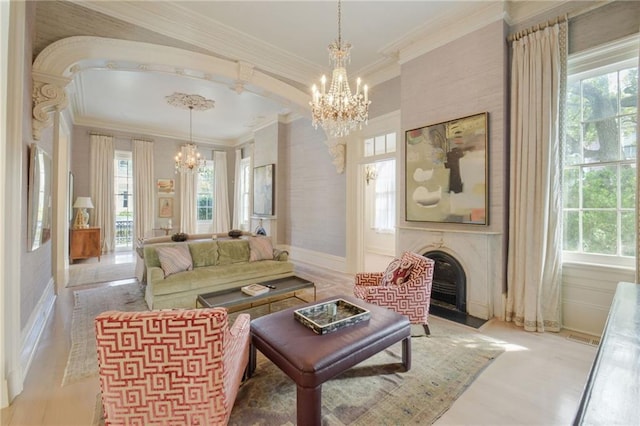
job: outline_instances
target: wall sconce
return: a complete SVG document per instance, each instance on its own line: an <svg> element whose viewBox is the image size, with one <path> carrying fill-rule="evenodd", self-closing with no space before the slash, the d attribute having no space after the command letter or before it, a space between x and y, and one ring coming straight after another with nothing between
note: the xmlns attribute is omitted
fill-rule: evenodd
<svg viewBox="0 0 640 426"><path fill-rule="evenodd" d="M375 164L367 164L365 167L365 180L367 185L369 185L370 181L374 180L377 178L378 174Z"/></svg>

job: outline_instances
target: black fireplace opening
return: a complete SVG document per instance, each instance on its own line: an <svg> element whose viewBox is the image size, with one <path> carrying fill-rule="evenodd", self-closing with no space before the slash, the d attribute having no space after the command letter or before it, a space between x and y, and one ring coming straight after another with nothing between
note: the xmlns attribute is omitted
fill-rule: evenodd
<svg viewBox="0 0 640 426"><path fill-rule="evenodd" d="M475 328L479 328L487 321L467 314L466 301L466 275L462 266L459 261L449 254L439 250L435 250L423 254L424 257L434 260L434 272L429 313L436 316Z"/></svg>
<svg viewBox="0 0 640 426"><path fill-rule="evenodd" d="M439 305L460 312L466 313L466 275L462 266L454 257L447 253L439 250L435 250L423 254L423 256L433 260L434 262L434 271L431 295L431 303Z"/></svg>

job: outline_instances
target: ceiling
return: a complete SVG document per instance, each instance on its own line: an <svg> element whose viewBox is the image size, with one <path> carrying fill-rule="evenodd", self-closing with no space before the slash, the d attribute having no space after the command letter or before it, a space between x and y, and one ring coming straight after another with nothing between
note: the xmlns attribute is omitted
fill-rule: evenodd
<svg viewBox="0 0 640 426"><path fill-rule="evenodd" d="M330 73L327 45L337 37L337 1L229 1L61 2L42 1L37 4L35 54L54 41L74 35L89 35L133 40L171 46L206 54L230 61L242 61L253 65L255 69L306 92L325 73ZM216 102L214 110L193 112L193 139L199 143L233 145L247 139L256 128L289 113L299 112L271 97L266 97L258 91L246 90L234 91L233 83L222 79L207 80L190 78L177 74L104 68L84 69L77 74L68 90L74 124L184 139L189 139L189 111L167 105L164 98L175 92L201 95ZM480 1L346 1L342 5L342 37L352 44L351 61L347 68L351 81L359 76L372 86L371 99L375 103L375 85L399 75L400 64L457 36L505 16L505 5L511 5L510 12L530 15L557 5L558 1L538 2L534 9L524 2Z"/></svg>

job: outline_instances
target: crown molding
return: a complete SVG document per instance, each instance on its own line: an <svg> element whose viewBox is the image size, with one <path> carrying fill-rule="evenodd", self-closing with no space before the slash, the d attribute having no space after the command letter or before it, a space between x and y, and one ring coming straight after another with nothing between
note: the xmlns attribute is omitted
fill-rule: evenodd
<svg viewBox="0 0 640 426"><path fill-rule="evenodd" d="M506 14L507 12L506 21L510 26L522 23L534 17L545 13L559 6L569 2L571 0L546 0L542 1L506 1Z"/></svg>
<svg viewBox="0 0 640 426"><path fill-rule="evenodd" d="M413 31L405 37L382 48L380 53L389 57L398 57L398 64L403 64L450 42L484 27L494 22L505 18L504 2L477 2L471 6L467 5L463 17L460 10L452 11L437 17L437 20L430 20L420 27ZM474 10L469 10L472 6Z"/></svg>
<svg viewBox="0 0 640 426"><path fill-rule="evenodd" d="M184 7L177 2L110 2L106 1L90 2L71 0L76 4L112 17L207 50L215 54L237 61L242 61L255 64L262 70L305 84L309 81L311 76L320 75L324 68L311 62L245 33L232 28L212 18L198 14Z"/></svg>
<svg viewBox="0 0 640 426"><path fill-rule="evenodd" d="M130 133L136 135L141 135L145 137L156 137L176 140L182 142L187 142L188 138L185 138L183 133L178 132L167 132L166 130L154 127L124 124L120 122L96 119L84 117L75 117L74 126L90 127L114 131ZM229 140L207 139L193 135L192 142L200 145L211 146L220 146L231 147L235 145L236 139Z"/></svg>

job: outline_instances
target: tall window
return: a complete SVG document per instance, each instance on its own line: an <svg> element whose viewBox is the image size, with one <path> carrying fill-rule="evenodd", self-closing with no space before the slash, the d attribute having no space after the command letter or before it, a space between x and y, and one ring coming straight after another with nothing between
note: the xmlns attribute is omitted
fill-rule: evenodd
<svg viewBox="0 0 640 426"><path fill-rule="evenodd" d="M239 206L240 212L240 227L244 230L249 230L250 222L250 194L251 172L250 165L251 161L250 157L241 159L240 164L240 180L239 184L241 193L240 203L242 204Z"/></svg>
<svg viewBox="0 0 640 426"><path fill-rule="evenodd" d="M212 225L214 202L214 162L211 160L206 160L205 163L204 171L198 174L196 191L197 195L197 219L198 225Z"/></svg>
<svg viewBox="0 0 640 426"><path fill-rule="evenodd" d="M621 57L610 50L601 55L587 54L569 62L570 72L568 83L566 136L563 152L564 165L563 179L564 250L566 259L583 260L601 263L630 264L635 254L636 175L638 70L637 57L620 61ZM579 71L571 73L572 66ZM585 62L596 65L590 68ZM606 57L616 58L607 62Z"/></svg>
<svg viewBox="0 0 640 426"><path fill-rule="evenodd" d="M364 157L379 160L374 163L367 164L365 168L367 184L373 182L375 193L373 200L371 222L371 228L378 232L394 232L396 219L396 180L395 167L396 133L389 133L369 138L364 140Z"/></svg>
<svg viewBox="0 0 640 426"><path fill-rule="evenodd" d="M133 195L133 170L132 153L128 151L115 151L114 177L115 199L115 242L116 248L127 248L132 247L133 239L133 216L134 212Z"/></svg>

